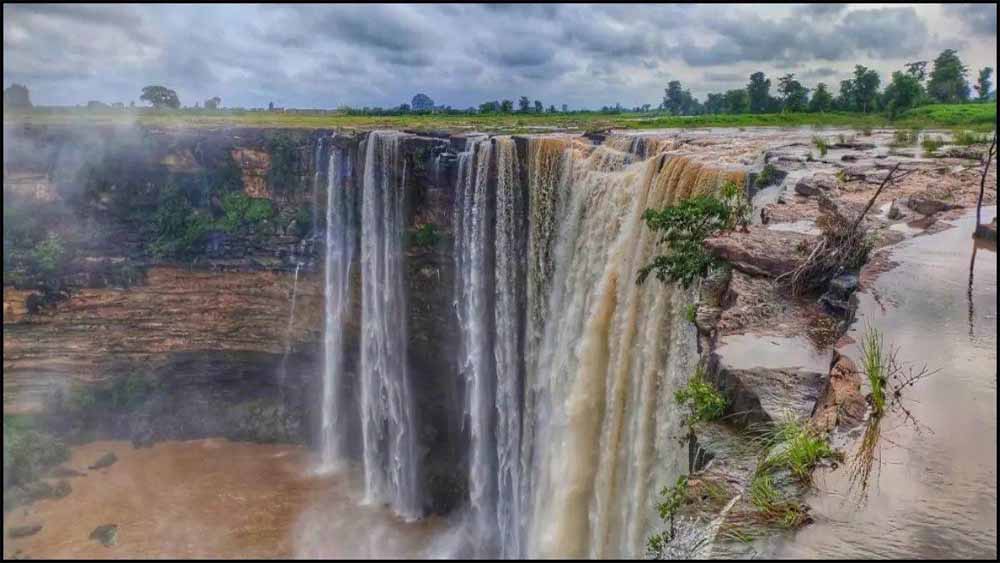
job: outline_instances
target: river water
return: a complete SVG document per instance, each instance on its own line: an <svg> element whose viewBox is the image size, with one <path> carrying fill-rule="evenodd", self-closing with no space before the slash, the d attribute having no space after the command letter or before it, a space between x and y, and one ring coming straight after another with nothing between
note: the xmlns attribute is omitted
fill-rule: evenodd
<svg viewBox="0 0 1000 563"><path fill-rule="evenodd" d="M791 536L775 536L762 547L765 555L780 558L997 558L997 348L997 266L995 245L975 244L971 237L975 222L973 212L954 222L955 227L936 234L914 237L893 248L892 259L901 265L881 275L872 288L859 294L858 318L848 335L854 341L839 351L858 360L860 339L867 322L883 330L887 343L898 347L900 360L939 371L907 391L905 405L920 423L920 430L891 417L884 422L880 472L863 505L850 493L847 467L815 475L818 491L808 499L816 522ZM995 217L996 207L983 209L986 222ZM847 446L848 456L854 452L858 435Z"/></svg>
<svg viewBox="0 0 1000 563"><path fill-rule="evenodd" d="M68 466L84 472L84 476L68 478L73 491L63 499L39 501L4 514L5 528L39 523L44 527L34 536L16 540L4 539L4 559L12 557L18 550L31 558L304 558L382 558L435 556L449 539L442 520L434 517L411 523L398 518L388 507L362 504L363 482L361 472L349 467L335 474L316 475L319 455L300 446L243 443L219 439L163 442L148 448L134 449L129 442L96 442L73 448ZM88 537L95 527L106 524L118 525L117 544L108 548ZM114 452L119 460L103 470L86 470L106 452Z"/></svg>

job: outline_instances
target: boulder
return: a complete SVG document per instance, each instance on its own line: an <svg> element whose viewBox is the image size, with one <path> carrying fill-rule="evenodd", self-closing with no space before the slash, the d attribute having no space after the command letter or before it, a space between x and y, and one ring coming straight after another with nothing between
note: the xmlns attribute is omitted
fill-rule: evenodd
<svg viewBox="0 0 1000 563"><path fill-rule="evenodd" d="M894 221L901 219L905 216L900 210L897 204L897 200L894 199L891 204L889 210L887 214L887 218Z"/></svg>
<svg viewBox="0 0 1000 563"><path fill-rule="evenodd" d="M118 525L114 524L103 524L94 529L89 536L89 539L92 539L107 547L115 546L117 543Z"/></svg>
<svg viewBox="0 0 1000 563"><path fill-rule="evenodd" d="M721 364L717 369L709 371L708 379L727 399L726 420L744 426L772 423L791 417L798 419L809 416L813 411L824 385L826 376L818 372L795 368L772 369L768 368L734 369Z"/></svg>
<svg viewBox="0 0 1000 563"><path fill-rule="evenodd" d="M995 217L992 222L988 224L981 224L977 226L974 236L977 238L989 241L996 242L997 240L997 223Z"/></svg>
<svg viewBox="0 0 1000 563"><path fill-rule="evenodd" d="M89 469L94 470L102 469L110 466L117 462L117 456L112 452L107 452L102 456L93 464L89 466Z"/></svg>
<svg viewBox="0 0 1000 563"><path fill-rule="evenodd" d="M852 273L843 273L836 276L829 282L827 292L820 297L819 302L829 314L848 319L852 316L856 306L851 300L852 295L857 289L859 285L859 279L857 275Z"/></svg>
<svg viewBox="0 0 1000 563"><path fill-rule="evenodd" d="M817 195L823 192L829 192L837 189L838 184L835 177L825 174L816 174L811 177L800 179L796 184L794 189L797 194L808 197Z"/></svg>
<svg viewBox="0 0 1000 563"><path fill-rule="evenodd" d="M801 250L809 246L816 236L787 231L774 231L761 226L750 226L750 233L738 233L730 232L704 240L705 249L718 258L725 260L735 268L749 275L769 277L776 277L794 269L804 257Z"/></svg>
<svg viewBox="0 0 1000 563"><path fill-rule="evenodd" d="M926 194L913 194L907 201L907 207L918 213L927 216L936 214L954 208L955 206L946 202L933 198Z"/></svg>
<svg viewBox="0 0 1000 563"><path fill-rule="evenodd" d="M818 429L828 432L838 427L842 429L853 427L862 422L867 410L867 404L861 390L861 376L852 360L835 351L829 375L812 416L814 424Z"/></svg>
<svg viewBox="0 0 1000 563"><path fill-rule="evenodd" d="M77 470L76 469L64 466L57 466L50 471L49 476L57 478L69 478L85 476L86 474Z"/></svg>
<svg viewBox="0 0 1000 563"><path fill-rule="evenodd" d="M7 534L9 538L13 539L31 536L39 532L44 527L40 524L31 524L27 525L17 526L8 529Z"/></svg>

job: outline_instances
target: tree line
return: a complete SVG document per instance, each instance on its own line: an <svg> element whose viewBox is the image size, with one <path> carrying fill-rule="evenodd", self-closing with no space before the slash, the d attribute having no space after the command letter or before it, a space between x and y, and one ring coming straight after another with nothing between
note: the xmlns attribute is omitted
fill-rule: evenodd
<svg viewBox="0 0 1000 563"><path fill-rule="evenodd" d="M962 63L955 50L947 49L936 58L928 72L928 61L917 61L906 64L904 69L892 73L888 84L880 91L881 79L876 71L861 65L856 65L852 77L840 82L836 96L827 84L820 82L812 92L801 84L792 73L781 76L775 85L763 72L751 73L747 87L716 93L708 93L703 104L676 80L668 83L660 109L676 115L727 114L753 114L791 112L817 112L836 111L865 113L884 112L893 117L906 110L930 103L961 103L970 101L972 88L976 91L975 101L995 100L995 93L991 94L993 68L987 67L980 70L975 84L970 88L967 78L969 69ZM771 95L772 84L777 94Z"/></svg>
<svg viewBox="0 0 1000 563"><path fill-rule="evenodd" d="M980 70L976 81L971 87L967 79L969 72L954 49L946 49L932 63L921 61L907 63L903 69L893 72L887 85L880 91L881 79L877 71L857 64L851 78L841 81L835 94L827 84L821 82L813 89L805 88L792 72L779 77L775 83L762 72L752 73L746 87L708 94L703 102L694 97L678 80L670 81L657 109L675 115L732 114L754 114L792 112L822 112L833 111L866 113L885 112L891 118L908 109L931 103L957 103L995 99L995 93L991 93L994 68L986 67ZM521 96L516 103L508 99L487 101L466 109L438 106L425 94L417 94L410 103L388 108L341 106L335 111L349 115L460 114L534 114L570 112L566 104L561 104L561 111L551 104L547 107L540 101ZM161 85L151 85L143 88L140 99L157 109L181 109L181 103L176 91ZM23 85L13 84L4 90L4 108L15 109L31 107L29 90ZM629 109L617 104L600 108L601 113L651 112L652 104L646 104ZM221 98L215 96L204 101L204 110L221 109ZM86 106L90 108L125 107L119 103L110 106L92 100ZM274 107L273 101L267 111L287 111ZM197 102L193 109L203 109Z"/></svg>

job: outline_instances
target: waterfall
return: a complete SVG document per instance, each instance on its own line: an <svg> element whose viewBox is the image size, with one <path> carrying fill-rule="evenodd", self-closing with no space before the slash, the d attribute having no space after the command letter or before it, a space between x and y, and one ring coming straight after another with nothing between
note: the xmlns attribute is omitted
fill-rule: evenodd
<svg viewBox="0 0 1000 563"><path fill-rule="evenodd" d="M286 325L285 345L283 354L279 369L279 385L283 391L287 373L287 360L292 348L292 342L297 296L297 288L301 263L296 260L295 265L287 326Z"/></svg>
<svg viewBox="0 0 1000 563"><path fill-rule="evenodd" d="M456 191L457 199L454 228L456 235L456 309L461 335L459 367L466 384L465 412L471 442L469 468L470 506L477 535L480 556L497 552L506 557L518 556L520 541L520 459L522 386L523 382L523 324L526 233L524 196L521 189L515 143L509 136L491 139L470 139L467 150L459 155Z"/></svg>
<svg viewBox="0 0 1000 563"><path fill-rule="evenodd" d="M519 557L521 544L520 495L521 468L520 463L524 361L525 349L523 331L526 300L525 285L527 240L525 195L519 182L520 174L514 140L508 137L495 138L496 148L495 260L495 305L494 309L495 329L493 355L496 365L496 438L498 491L497 496L497 514L501 557Z"/></svg>
<svg viewBox="0 0 1000 563"><path fill-rule="evenodd" d="M404 518L413 519L420 515L420 497L418 488L414 410L406 359L407 339L402 246L404 222L406 168L399 151L402 134L388 131L373 131L368 135L365 154L362 201L361 248L362 295L361 405L365 493L365 500L370 503L387 502Z"/></svg>
<svg viewBox="0 0 1000 563"><path fill-rule="evenodd" d="M663 139L613 136L597 147L568 136L514 138L475 136L457 158L453 224L455 272L454 307L459 333L457 366L464 385L464 430L469 442L467 464L470 541L479 557L639 557L656 523L656 493L688 467L682 413L673 400L674 391L692 374L697 359L695 330L682 313L696 292L652 281L637 286L636 273L662 250L642 219L644 211L716 191L725 180L742 181L742 173L724 171L684 154L666 152L674 146ZM404 247L409 163L400 150L406 134L374 130L364 142L359 226L354 225L351 161L339 148L331 148L327 180L326 333L323 409L324 465L344 457L345 421L338 419L344 362L343 324L348 318L353 241L360 237L361 351L358 385L366 503L387 503L406 520L422 515L414 398L407 366L407 309Z"/></svg>
<svg viewBox="0 0 1000 563"><path fill-rule="evenodd" d="M356 230L354 215L354 194L348 182L351 177L351 162L340 148L332 147L328 159L324 281L325 308L321 438L321 471L332 471L345 457L345 430L346 422L340 414L343 403L340 394L344 386L343 375L346 368L344 326L350 312L350 285Z"/></svg>
<svg viewBox="0 0 1000 563"><path fill-rule="evenodd" d="M456 252L457 312L462 339L459 360L459 370L465 381L465 417L470 437L469 484L470 505L477 534L483 539L496 527L496 454L494 444L494 402L495 367L492 355L493 318L490 309L494 284L490 275L492 239L490 229L493 207L489 202L488 179L494 144L488 139L470 139L468 149L460 155L457 192L459 205L456 209L456 230L458 241Z"/></svg>
<svg viewBox="0 0 1000 563"><path fill-rule="evenodd" d="M539 140L529 167L533 203L544 195L556 203L531 209L531 264L544 254L552 257L547 271L536 267L532 274L545 274L533 282L547 301L532 304L544 313L529 318L529 333L541 335L531 358L533 368L525 400L525 457L527 502L525 550L532 557L640 557L655 519L656 491L686 468L685 448L680 444L682 415L673 401L673 392L692 373L696 359L695 331L679 312L694 298L690 291L659 283L635 284L636 272L657 254L656 238L642 222L643 211L716 189L728 175L687 158L656 154L645 160L635 159L656 145L615 140L585 152L563 142L561 159L572 163L558 169L537 154L554 153L551 140ZM549 227L553 214L552 207L558 228Z"/></svg>

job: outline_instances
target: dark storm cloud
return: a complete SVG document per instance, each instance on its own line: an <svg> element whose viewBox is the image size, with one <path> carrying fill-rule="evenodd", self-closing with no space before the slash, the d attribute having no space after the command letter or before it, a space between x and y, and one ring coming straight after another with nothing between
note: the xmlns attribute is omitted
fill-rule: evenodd
<svg viewBox="0 0 1000 563"><path fill-rule="evenodd" d="M818 79L827 78L838 75L838 71L829 67L820 67L822 68L810 69L798 74L799 77L805 79Z"/></svg>
<svg viewBox="0 0 1000 563"><path fill-rule="evenodd" d="M529 98L574 107L643 103L660 98L665 83L676 78L696 92L740 85L754 66L769 66L777 72L797 72L804 79L846 74L859 57L927 59L945 43L937 34L947 34L947 46L958 46L955 28L995 37L995 6L874 8L827 4L794 6L573 4L409 5L4 5L4 82L27 82L37 104L74 104L93 99L112 101L136 99L143 85L161 83L177 90L185 106L217 94L227 106L261 107L272 101L283 107L392 106L408 101L415 92L425 92L438 102L464 108L487 100ZM980 49L981 64L995 64L994 42L971 41L964 49ZM928 23L946 19L940 28L928 29Z"/></svg>
<svg viewBox="0 0 1000 563"><path fill-rule="evenodd" d="M833 61L848 59L860 53L882 57L897 57L918 51L925 46L928 36L926 25L912 7L867 9L845 12L839 20L831 21L828 13L821 10L779 19L767 19L753 13L746 13L719 19L705 24L719 38L707 46L688 44L681 48L681 57L691 66L713 66L745 62L779 61L785 64L814 59Z"/></svg>
<svg viewBox="0 0 1000 563"><path fill-rule="evenodd" d="M990 36L995 36L997 27L997 6L994 2L989 4L952 4L945 6L946 12L960 20L968 29L979 35Z"/></svg>
<svg viewBox="0 0 1000 563"><path fill-rule="evenodd" d="M842 3L815 3L796 7L796 13L812 17L830 17L839 15L847 9L847 5Z"/></svg>

